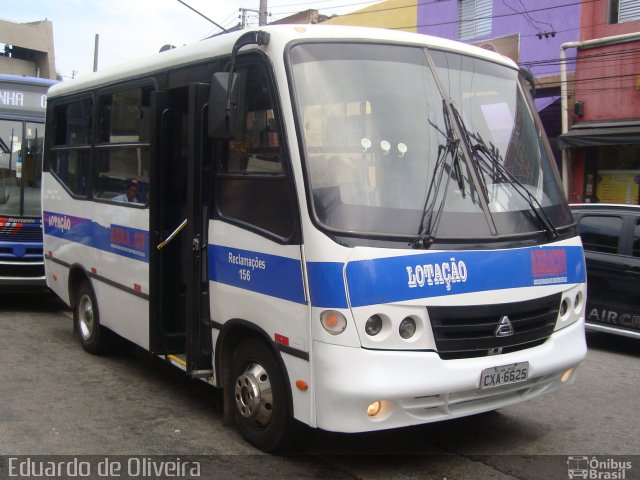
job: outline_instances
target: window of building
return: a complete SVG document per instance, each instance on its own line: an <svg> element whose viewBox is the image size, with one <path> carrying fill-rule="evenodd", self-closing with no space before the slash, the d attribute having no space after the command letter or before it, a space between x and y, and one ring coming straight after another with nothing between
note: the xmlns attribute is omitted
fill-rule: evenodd
<svg viewBox="0 0 640 480"><path fill-rule="evenodd" d="M93 103L91 97L66 103L55 104L53 113L54 120L54 135L52 152L49 161L50 170L71 193L78 196L85 196L89 193L90 177L90 146L92 130L92 107Z"/></svg>
<svg viewBox="0 0 640 480"><path fill-rule="evenodd" d="M144 86L124 89L101 96L99 106L99 143L96 149L96 163L97 167L95 197L117 202L142 205L147 203L149 183L149 156L151 120L150 97L153 90L152 86Z"/></svg>
<svg viewBox="0 0 640 480"><path fill-rule="evenodd" d="M637 0L610 0L610 23L614 24L637 20L640 20L640 2Z"/></svg>
<svg viewBox="0 0 640 480"><path fill-rule="evenodd" d="M272 87L265 70L257 63L238 68L240 91L239 113L239 128L236 137L228 143L228 154L224 155L217 168L217 201L219 214L224 218L232 219L282 238L290 238L294 231L294 211L289 182L284 168L277 114L271 93Z"/></svg>
<svg viewBox="0 0 640 480"><path fill-rule="evenodd" d="M623 222L622 218L615 216L589 215L582 217L579 221L579 229L583 244L585 250L606 253L618 253L618 248L619 240Z"/></svg>
<svg viewBox="0 0 640 480"><path fill-rule="evenodd" d="M458 38L461 40L468 40L484 36L491 34L492 28L493 0L459 0L458 5Z"/></svg>

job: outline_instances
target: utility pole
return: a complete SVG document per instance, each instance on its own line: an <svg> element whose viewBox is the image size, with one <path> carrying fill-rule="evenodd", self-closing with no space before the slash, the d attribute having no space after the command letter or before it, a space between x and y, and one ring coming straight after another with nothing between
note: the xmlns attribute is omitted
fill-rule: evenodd
<svg viewBox="0 0 640 480"><path fill-rule="evenodd" d="M99 34L95 34L94 51L94 53L93 72L96 72L98 69L98 62L99 42Z"/></svg>
<svg viewBox="0 0 640 480"><path fill-rule="evenodd" d="M260 0L259 7L259 26L262 26L267 25L267 0Z"/></svg>
<svg viewBox="0 0 640 480"><path fill-rule="evenodd" d="M240 27L242 30L246 28L247 24L247 12L251 12L258 13L258 11L250 9L244 8L239 8L240 14L241 12L240 18L241 22L240 23Z"/></svg>

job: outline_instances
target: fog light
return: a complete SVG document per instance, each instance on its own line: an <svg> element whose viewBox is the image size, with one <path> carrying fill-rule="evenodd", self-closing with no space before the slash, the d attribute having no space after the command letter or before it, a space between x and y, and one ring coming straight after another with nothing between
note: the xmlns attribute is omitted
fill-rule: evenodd
<svg viewBox="0 0 640 480"><path fill-rule="evenodd" d="M374 314L366 321L365 327L365 331L369 336L373 336L377 335L381 331L383 324L382 319L380 315Z"/></svg>
<svg viewBox="0 0 640 480"><path fill-rule="evenodd" d="M400 322L399 331L400 336L404 339L409 339L415 334L416 330L416 324L414 319L410 317L407 317Z"/></svg>
<svg viewBox="0 0 640 480"><path fill-rule="evenodd" d="M342 313L335 311L331 310L327 310L322 312L320 316L321 323L323 327L326 331L332 335L337 335L341 333L346 329L347 323L346 319Z"/></svg>
<svg viewBox="0 0 640 480"><path fill-rule="evenodd" d="M380 411L382 406L382 402L378 401L376 401L369 405L367 409L367 414L369 417L373 417L377 415Z"/></svg>
<svg viewBox="0 0 640 480"><path fill-rule="evenodd" d="M559 312L561 317L564 317L569 309L569 302L566 298L562 300L560 308L560 312Z"/></svg>
<svg viewBox="0 0 640 480"><path fill-rule="evenodd" d="M564 373L561 378L561 380L563 383L569 380L571 377L574 371L574 368L571 368L564 372Z"/></svg>

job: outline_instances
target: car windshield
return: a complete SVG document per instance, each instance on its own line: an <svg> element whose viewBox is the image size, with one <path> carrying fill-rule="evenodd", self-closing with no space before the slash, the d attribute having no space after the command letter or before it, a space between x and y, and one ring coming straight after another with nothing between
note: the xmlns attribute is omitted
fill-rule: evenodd
<svg viewBox="0 0 640 480"><path fill-rule="evenodd" d="M348 235L413 238L422 234L440 239L467 239L530 234L565 225L572 220L559 186L558 175L535 113L526 98L518 78L518 71L496 63L454 53L407 46L345 43L296 44L290 52L298 120L302 134L303 152L314 218L323 228Z"/></svg>

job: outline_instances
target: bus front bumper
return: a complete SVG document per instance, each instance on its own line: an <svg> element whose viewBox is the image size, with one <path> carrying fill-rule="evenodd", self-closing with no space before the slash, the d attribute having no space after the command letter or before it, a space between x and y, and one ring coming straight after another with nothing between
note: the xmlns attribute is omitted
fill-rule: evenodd
<svg viewBox="0 0 640 480"><path fill-rule="evenodd" d="M362 432L402 427L433 422L486 412L531 399L574 382L575 368L586 356L586 345L583 320L556 332L542 345L529 349L501 355L455 360L443 360L434 352L368 350L314 342L316 424L318 428L339 432ZM519 363L529 362L528 380L493 388L480 389L482 370Z"/></svg>
<svg viewBox="0 0 640 480"><path fill-rule="evenodd" d="M0 258L0 286L27 287L46 287L46 278L44 268L44 261L41 259L37 260L15 261L10 259Z"/></svg>

